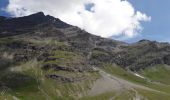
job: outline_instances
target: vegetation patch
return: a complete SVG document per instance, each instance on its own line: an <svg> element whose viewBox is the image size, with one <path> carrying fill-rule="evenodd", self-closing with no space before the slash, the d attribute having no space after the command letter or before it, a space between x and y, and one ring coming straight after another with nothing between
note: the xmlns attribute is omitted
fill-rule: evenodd
<svg viewBox="0 0 170 100"><path fill-rule="evenodd" d="M150 67L142 71L142 74L146 77L152 80L152 81L159 82L165 84L170 85L170 66L164 65L159 65L151 67Z"/></svg>

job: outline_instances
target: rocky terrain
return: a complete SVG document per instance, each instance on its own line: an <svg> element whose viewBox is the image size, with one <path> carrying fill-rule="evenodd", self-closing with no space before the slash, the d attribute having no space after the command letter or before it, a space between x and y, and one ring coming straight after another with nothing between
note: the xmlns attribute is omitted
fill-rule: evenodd
<svg viewBox="0 0 170 100"><path fill-rule="evenodd" d="M143 40L136 43L130 44L93 35L75 26L70 25L58 19L48 15L45 15L41 12L35 14L28 16L16 18L12 18L0 17L0 90L1 92L0 99L13 100L37 100L37 98L41 98L43 100L73 100L77 99L88 100L127 100L127 96L131 100L161 100L156 98L164 98L164 100L169 100L166 98L170 98L170 76L169 78L170 70L170 43L160 43L155 41ZM153 95L148 96L149 93Z"/></svg>

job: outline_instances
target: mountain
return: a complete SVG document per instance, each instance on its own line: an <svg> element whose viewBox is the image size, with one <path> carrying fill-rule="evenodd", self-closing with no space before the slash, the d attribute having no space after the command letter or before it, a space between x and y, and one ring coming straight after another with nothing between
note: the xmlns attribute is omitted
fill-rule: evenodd
<svg viewBox="0 0 170 100"><path fill-rule="evenodd" d="M146 100L169 100L170 96L170 43L160 43L155 41L143 40L136 43L130 44L123 42L93 35L75 26L66 23L57 18L55 18L49 15L44 15L43 11L32 15L16 18L12 18L0 17L0 88L1 94L0 99L13 100L35 100L39 99L46 100L107 100Z"/></svg>

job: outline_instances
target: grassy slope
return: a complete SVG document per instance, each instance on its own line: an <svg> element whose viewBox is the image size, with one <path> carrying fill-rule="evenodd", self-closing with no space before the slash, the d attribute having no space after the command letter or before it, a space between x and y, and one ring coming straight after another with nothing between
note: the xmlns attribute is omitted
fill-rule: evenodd
<svg viewBox="0 0 170 100"><path fill-rule="evenodd" d="M83 82L75 83L62 83L58 81L46 78L43 76L49 73L58 73L63 75L74 76L80 75L81 73L68 72L60 71L57 72L52 70L47 71L43 71L41 68L41 64L45 64L41 62L37 62L36 60L31 60L33 61L28 62L16 67L10 68L8 70L2 71L8 73L13 73L14 72L27 77L33 77L34 79L29 82L24 83L23 86L9 90L4 92L3 89L1 92L0 99L4 100L2 99L12 100L15 98L19 98L22 100L37 100L37 98L43 100L49 99L50 100L57 100L55 99L64 100L73 100L79 96L80 100L106 100L115 97L114 99L116 100L120 100L131 99L134 97L134 91L126 91L122 93L118 94L113 92L110 92L91 97L86 96L82 98L80 98L86 94L86 90L90 89L90 87L93 82L91 79ZM137 90L139 94L143 96L148 98L150 100L158 100L162 99L165 100L169 100L170 96L168 95L167 94L170 94L170 86L166 85L158 84L153 83L147 80L137 77L121 68L117 66L114 66L110 64L104 64L103 67L105 71L119 77L138 84L146 86L153 89L167 93L165 94L149 91L138 89ZM170 70L165 67L160 66L156 66L153 71L153 69L152 68L144 70L143 75L151 79L151 80L160 82L166 84L170 84L169 76ZM47 62L44 63L57 63L58 65L65 66L65 61L68 63L72 63L72 61L82 60L81 55L78 55L71 52L64 51L60 51L56 50L54 53L54 57L53 55L52 58L62 58L66 60ZM92 72L84 74L92 78L94 78L98 77L98 73L90 73ZM7 40L9 44L11 39L2 39L1 41L0 39L0 44L5 44ZM7 83L15 83L15 80L11 80ZM60 45L61 46L65 45L62 43L58 43L59 42L55 43ZM3 77L2 73L0 76ZM11 74L14 75L16 74ZM5 77L1 78L2 79Z"/></svg>
<svg viewBox="0 0 170 100"><path fill-rule="evenodd" d="M165 84L170 85L170 74L169 76L170 72L170 67L165 65L159 65L145 69L142 73L144 76L152 80L152 81L159 82Z"/></svg>
<svg viewBox="0 0 170 100"><path fill-rule="evenodd" d="M84 97L81 99L79 100L111 100L109 99L113 100L111 99L116 100L132 100L134 96L134 92L132 91L122 91L124 92L117 93L113 92L109 92L94 96L90 97Z"/></svg>
<svg viewBox="0 0 170 100"><path fill-rule="evenodd" d="M149 100L169 100L170 96L170 95L156 92L143 90L141 89L137 89L138 93L145 97Z"/></svg>
<svg viewBox="0 0 170 100"><path fill-rule="evenodd" d="M150 92L152 91L140 90L139 88L138 92L142 95L148 98L150 99L148 100L161 100L159 99L154 99L157 98L163 98L165 100L169 100L170 96L170 95L166 95L166 94L170 94L170 86L166 85L153 83L145 79L140 78L135 76L135 75L132 74L117 66L114 66L110 64L105 64L107 65L103 65L105 66L103 67L106 72L107 70L107 72L112 74L116 76L132 82L148 87L162 92L162 93L152 92L154 91ZM164 91L165 94L163 94Z"/></svg>
<svg viewBox="0 0 170 100"><path fill-rule="evenodd" d="M74 100L74 98L80 97L83 95L85 95L87 90L91 88L90 87L93 82L92 78L93 79L94 79L99 76L98 75L96 72L88 72L83 74L82 73L68 72L67 73L63 71L55 72L57 71L50 70L50 74L55 73L66 75L67 74L74 76L82 74L88 76L86 77L90 77L89 80L86 80L82 82L72 83L64 83L51 79L46 78L45 75L49 73L49 71L43 71L41 68L41 62L37 62L36 60L31 60L33 61L28 62L16 67L9 68L9 70L12 70L12 72L20 73L28 76L33 77L36 79L36 83L35 81L34 84L26 85L26 87L21 87L8 92L22 100L37 100L37 98L41 98L41 100L45 100L47 99L52 100L61 99L59 100L64 100L68 99L70 100Z"/></svg>
<svg viewBox="0 0 170 100"><path fill-rule="evenodd" d="M3 82L9 86L12 86L7 88L9 88L10 89L3 88L5 89L0 89L2 91L2 95L0 95L0 99L6 99L4 98L11 100L15 98L19 98L22 100L37 100L37 98L43 100L49 99L50 100L54 100L58 99L62 100L69 99L73 99L76 97L80 97L85 94L86 94L86 90L88 90L95 79L99 76L97 72L88 72L82 73L74 72L58 71L50 70L46 71L41 69L42 65L47 63L49 64L53 63L57 64L61 66L65 66L69 64L75 63L73 62L78 63L78 61L82 59L81 55L66 51L63 51L63 50L68 49L68 45L66 43L48 39L43 41L29 39L27 40L23 39L5 38L0 38L0 45L4 45L11 44L14 42L19 42L19 40L24 41L28 41L34 44L35 45L53 45L59 47L57 48L62 48L64 49L62 50L58 50L51 52L53 56L50 57L53 58L58 58L62 60L58 61L60 60L44 62L39 62L35 59L32 59L34 60L15 66L11 61L12 64L9 65L9 61L5 59L5 62L2 58L1 60L0 67L0 83ZM59 74L65 76L70 76L74 77L79 75L82 76L82 75L87 77L87 80L81 82L73 83L63 83L59 81L53 79L49 79L44 76L48 74ZM0 56L2 56L3 55L6 48L0 48ZM25 82L22 80L25 78L30 78L30 80ZM15 88L12 88L12 87L19 86ZM18 79L17 80L18 77L22 77ZM18 85L18 83L22 83L20 84Z"/></svg>
<svg viewBox="0 0 170 100"><path fill-rule="evenodd" d="M11 98L11 100L16 97L21 99L22 100L36 100L37 98L41 98L41 100L49 99L52 100L58 99L63 100L67 99L72 100L74 100L75 97L82 97L80 96L84 94L80 94L78 93L83 93L85 90L90 88L91 81L83 83L73 84L65 84L58 82L57 81L44 78L44 75L49 72L43 71L40 69L41 63L36 61L37 60L34 60L27 63L17 67L11 69L14 71L23 73L32 77L36 77L37 81L37 84L30 85L27 87L16 89L13 91L8 92L10 93L6 93L2 96L0 96L0 98L6 98L10 100ZM132 74L117 66L113 66L109 64L105 64L107 65L104 65L104 69L108 72L112 74L122 78L142 85L147 86L154 89L168 93L169 93L170 87L168 86L164 86L156 84L151 83L146 80L140 78L135 76ZM91 97L86 97L86 96L80 99L81 100L106 100L110 98L115 98L115 100L119 100L132 99L134 95L135 94L131 91L128 91L117 95L116 93L112 92L110 92L95 96ZM143 96L148 98L150 100L160 100L160 98L164 98L162 99L167 100L170 98L170 96L165 94L149 91L137 89L138 93ZM94 73L92 76L95 75ZM59 72L62 73L64 72Z"/></svg>

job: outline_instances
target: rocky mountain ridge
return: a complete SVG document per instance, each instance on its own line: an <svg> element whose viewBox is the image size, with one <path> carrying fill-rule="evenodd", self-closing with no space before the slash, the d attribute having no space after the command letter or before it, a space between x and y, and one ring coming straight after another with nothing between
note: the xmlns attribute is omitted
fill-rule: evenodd
<svg viewBox="0 0 170 100"><path fill-rule="evenodd" d="M115 68L112 66L120 66L117 68L121 68L125 71L130 71L135 73L140 72L146 69L154 67L158 65L170 65L170 43L160 43L155 41L143 40L136 43L130 44L123 42L93 35L75 26L70 25L64 22L57 18L47 15L45 15L41 12L35 14L27 16L16 18L12 18L0 17L0 70L2 74L0 74L0 87L3 89L9 88L10 91L11 89L18 98L21 95L15 94L19 89L23 89L29 93L32 93L24 87L27 86L36 91L40 91L44 90L48 91L50 96L56 98L56 93L58 97L62 97L66 95L68 98L70 94L77 93L77 95L72 97L77 97L79 91L83 92L87 89L89 89L91 84L96 81L100 77L99 73L94 69L97 68L103 69L106 68ZM62 89L65 89L69 87L71 92L62 91ZM17 83L21 81L21 85ZM64 88L57 87L59 85ZM53 88L50 87L52 84ZM63 84L66 85L65 88ZM76 88L78 90L73 90ZM75 83L77 87L75 87Z"/></svg>
<svg viewBox="0 0 170 100"><path fill-rule="evenodd" d="M58 19L48 15L46 16L42 13L44 12L41 12L28 16L17 18L9 18L1 17L1 19L5 19L0 23L1 28L0 29L0 36L3 37L19 35L15 37L28 38L33 38L41 40L47 38L51 38L57 40L57 41L66 42L70 45L70 48L74 49L81 52L86 53L86 55L94 50L105 53L106 55L102 55L98 57L94 58L97 60L106 61L117 64L123 67L131 67L129 68L139 67L148 66L158 64L169 64L169 57L170 45L167 43L160 43L155 41L143 40L140 41L136 43L130 44L129 44L122 42L104 38L98 37L100 36L95 36L77 27L65 23ZM143 60L147 58L151 60L148 62ZM142 62L146 64L144 66ZM11 45L15 46L14 44ZM109 56L107 56L108 53ZM22 48L22 43L21 46Z"/></svg>

